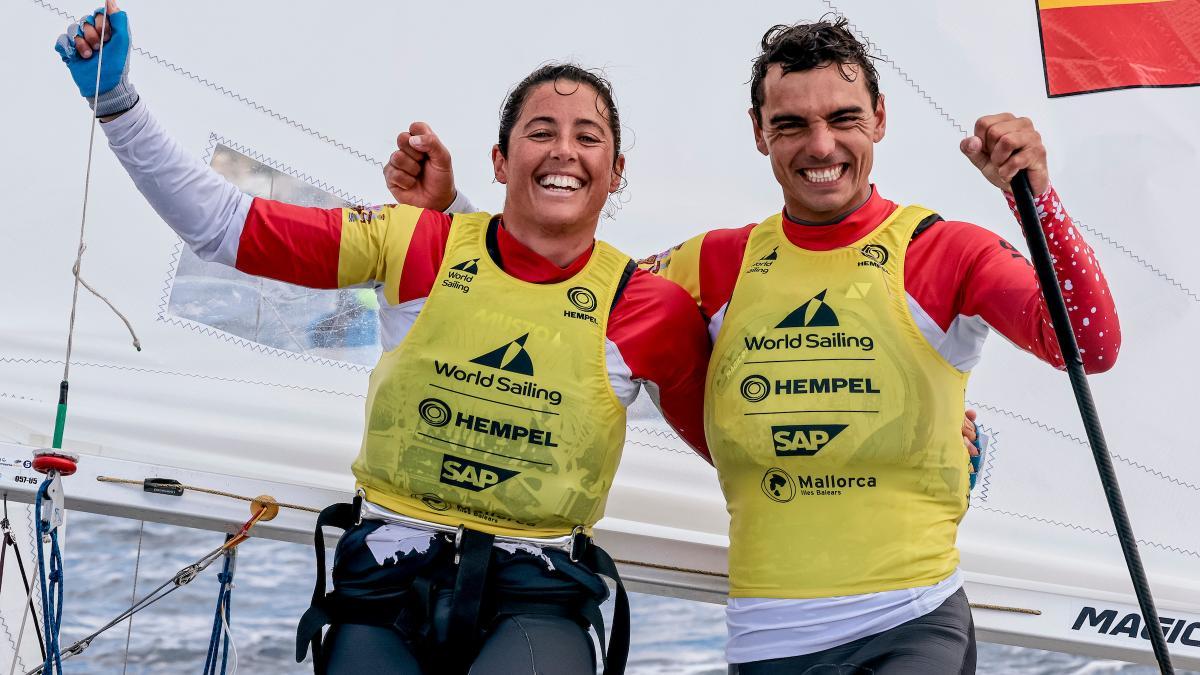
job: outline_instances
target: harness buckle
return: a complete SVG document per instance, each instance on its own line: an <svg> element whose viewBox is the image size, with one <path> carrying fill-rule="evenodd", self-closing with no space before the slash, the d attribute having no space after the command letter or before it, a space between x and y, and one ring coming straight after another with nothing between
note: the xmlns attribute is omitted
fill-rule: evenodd
<svg viewBox="0 0 1200 675"><path fill-rule="evenodd" d="M582 525L576 525L572 531L568 551L569 559L573 562L578 563L583 553L583 550L588 543L588 538Z"/></svg>
<svg viewBox="0 0 1200 675"><path fill-rule="evenodd" d="M361 525L363 518L362 514L363 510L362 505L365 500L365 489L361 487L357 487L355 493L354 505L355 507L355 526Z"/></svg>
<svg viewBox="0 0 1200 675"><path fill-rule="evenodd" d="M457 565L461 562L461 553L462 545L465 529L464 525L460 524L457 528L453 540L455 552L454 559L454 564Z"/></svg>

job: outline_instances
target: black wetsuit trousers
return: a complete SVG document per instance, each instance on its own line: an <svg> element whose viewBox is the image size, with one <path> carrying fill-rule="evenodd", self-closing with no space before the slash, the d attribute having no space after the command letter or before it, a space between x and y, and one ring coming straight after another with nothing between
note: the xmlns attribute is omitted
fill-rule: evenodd
<svg viewBox="0 0 1200 675"><path fill-rule="evenodd" d="M470 668L471 675L506 675L527 673L531 675L591 675L597 672L591 638L578 623L565 618L546 615L511 615L501 618L488 634L482 649ZM327 637L326 655L329 675L435 675L439 672L436 663L427 663L424 670L397 631L386 627L344 624L332 627Z"/></svg>
<svg viewBox="0 0 1200 675"><path fill-rule="evenodd" d="M976 642L969 604L964 590L960 589L934 611L889 630L829 649L810 654L731 665L728 672L732 675L973 675L976 671Z"/></svg>
<svg viewBox="0 0 1200 675"><path fill-rule="evenodd" d="M433 675L464 672L463 656L467 656L471 675L515 674L576 675L596 673L597 658L592 638L580 616L518 610L499 612L481 618L483 633L477 656L451 653L447 641L429 635L430 626L440 635L441 617L449 616L454 573L454 545L438 537L426 550L395 554L381 565L367 544L367 537L381 524L377 521L365 521L347 531L339 541L333 569L334 588L353 606L358 599L365 609L381 606L402 608L417 577L438 578L441 590L428 599L430 614L402 614L393 626L379 621L333 623L323 641L322 658L328 675L368 674ZM601 578L570 561L562 551L548 550L545 554L553 560L554 570L534 556L519 551L511 553L494 549L489 573L490 599L509 598L536 604L590 596L601 602L608 592Z"/></svg>

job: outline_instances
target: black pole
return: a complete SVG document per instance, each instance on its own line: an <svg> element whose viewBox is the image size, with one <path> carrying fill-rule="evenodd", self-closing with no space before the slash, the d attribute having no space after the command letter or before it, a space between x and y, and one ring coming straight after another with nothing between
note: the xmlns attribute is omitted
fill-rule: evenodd
<svg viewBox="0 0 1200 675"><path fill-rule="evenodd" d="M1174 673L1161 624L1159 620L1104 436L1064 301L1052 263L1044 233L1041 228L1030 184L1025 170L1020 170L1012 180L1012 187L1022 224L1022 228L1049 312L1096 464L1145 625L1160 671L1165 675Z"/></svg>

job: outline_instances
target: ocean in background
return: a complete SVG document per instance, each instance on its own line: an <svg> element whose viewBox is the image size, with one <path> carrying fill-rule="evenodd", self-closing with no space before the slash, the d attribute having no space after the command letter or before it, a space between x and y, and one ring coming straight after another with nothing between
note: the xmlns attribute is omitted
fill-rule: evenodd
<svg viewBox="0 0 1200 675"><path fill-rule="evenodd" d="M145 594L223 542L222 534L76 512L70 514L65 559L65 605L62 643L64 647L112 619L131 604L137 570L137 596ZM249 673L312 673L310 665L294 663L294 629L311 596L314 568L310 546L252 539L239 546L232 603L232 624L238 670ZM212 628L220 565L218 561L191 583L135 616L131 632L124 623L101 635L83 654L64 663L64 670L69 674L156 673L201 672ZM723 606L638 594L631 595L633 635L628 674L725 675L722 651L724 635ZM984 674L1153 674L1155 668L1023 648L980 643L978 672ZM25 664L21 672L38 664Z"/></svg>

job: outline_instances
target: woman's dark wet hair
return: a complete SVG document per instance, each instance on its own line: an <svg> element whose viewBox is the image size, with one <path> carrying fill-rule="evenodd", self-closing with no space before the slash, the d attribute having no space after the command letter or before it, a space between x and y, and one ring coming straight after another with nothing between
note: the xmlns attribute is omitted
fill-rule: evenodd
<svg viewBox="0 0 1200 675"><path fill-rule="evenodd" d="M791 25L776 25L767 30L761 41L761 53L753 63L751 85L751 103L756 118L761 125L761 109L764 101L763 82L771 64L779 64L783 74L810 70L836 63L844 80L853 82L859 73L865 77L873 108L878 105L879 93L878 74L873 63L874 57L867 52L865 45L851 33L847 18L826 16L817 22ZM851 65L858 66L858 73L847 67Z"/></svg>
<svg viewBox="0 0 1200 675"><path fill-rule="evenodd" d="M572 63L551 63L539 67L511 89L501 108L498 145L501 154L507 158L511 133L522 111L523 106L531 91L540 84L553 83L556 92L565 95L572 94L582 83L592 87L597 93L597 109L607 121L614 140L614 167L621 150L621 128L619 116L609 81L598 73Z"/></svg>

